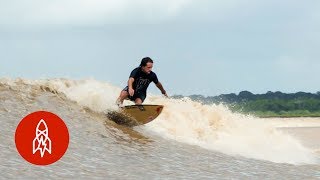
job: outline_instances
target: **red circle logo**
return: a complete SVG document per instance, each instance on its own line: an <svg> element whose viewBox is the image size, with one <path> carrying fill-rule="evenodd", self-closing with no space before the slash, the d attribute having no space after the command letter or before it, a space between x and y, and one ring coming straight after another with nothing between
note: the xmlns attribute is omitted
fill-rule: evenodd
<svg viewBox="0 0 320 180"><path fill-rule="evenodd" d="M68 129L66 125L61 118L54 114L49 112L43 111L38 111L28 115L21 120L16 129L15 136L15 141L16 147L21 156L27 161L33 164L38 165L48 165L53 163L59 160L63 156L66 151L68 147L69 141L69 134Z"/></svg>

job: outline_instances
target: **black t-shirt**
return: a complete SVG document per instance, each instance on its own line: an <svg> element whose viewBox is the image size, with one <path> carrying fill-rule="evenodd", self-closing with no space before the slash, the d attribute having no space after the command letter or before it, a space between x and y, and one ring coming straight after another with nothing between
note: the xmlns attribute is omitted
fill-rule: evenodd
<svg viewBox="0 0 320 180"><path fill-rule="evenodd" d="M156 84L159 82L156 74L153 72L152 71L148 74L142 71L141 68L142 67L137 67L131 72L130 77L134 78L133 87L133 89L137 92L146 93L146 91L150 83L153 82Z"/></svg>

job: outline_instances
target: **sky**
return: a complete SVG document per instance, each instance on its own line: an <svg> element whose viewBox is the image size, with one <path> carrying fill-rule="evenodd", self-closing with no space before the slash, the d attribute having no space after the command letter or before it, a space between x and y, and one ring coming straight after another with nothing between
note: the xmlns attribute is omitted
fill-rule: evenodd
<svg viewBox="0 0 320 180"><path fill-rule="evenodd" d="M30 0L26 1L18 0L0 0L0 77L37 79L54 78L85 79L94 79L121 87L125 86L131 70L138 66L142 58L148 56L154 60L154 70L169 95L179 94L183 95L200 94L208 96L231 93L238 93L245 90L255 93L265 93L269 91L279 91L289 93L301 91L314 93L320 90L320 50L320 1L314 0L301 1L297 0L240 0L79 0ZM150 85L150 92L161 94L154 85Z"/></svg>

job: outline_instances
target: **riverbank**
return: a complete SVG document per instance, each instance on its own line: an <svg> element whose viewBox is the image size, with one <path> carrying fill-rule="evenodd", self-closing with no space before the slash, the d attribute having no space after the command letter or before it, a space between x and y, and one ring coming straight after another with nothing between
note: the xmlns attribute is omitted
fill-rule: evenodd
<svg viewBox="0 0 320 180"><path fill-rule="evenodd" d="M315 113L307 111L291 111L287 112L287 111L273 112L269 111L265 112L259 111L243 112L239 111L234 111L236 112L253 115L254 116L262 118L291 118L308 117L314 117L312 118L320 117L320 112L315 112Z"/></svg>

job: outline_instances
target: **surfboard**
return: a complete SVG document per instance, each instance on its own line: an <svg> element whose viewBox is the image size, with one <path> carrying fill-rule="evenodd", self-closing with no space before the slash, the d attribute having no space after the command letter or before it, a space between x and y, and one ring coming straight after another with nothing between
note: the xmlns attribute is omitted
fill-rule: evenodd
<svg viewBox="0 0 320 180"><path fill-rule="evenodd" d="M135 126L142 125L148 123L152 121L158 117L162 111L164 106L162 105L129 105L131 106L126 106L122 107L119 111L112 111L107 113L107 118L119 124L130 126Z"/></svg>

